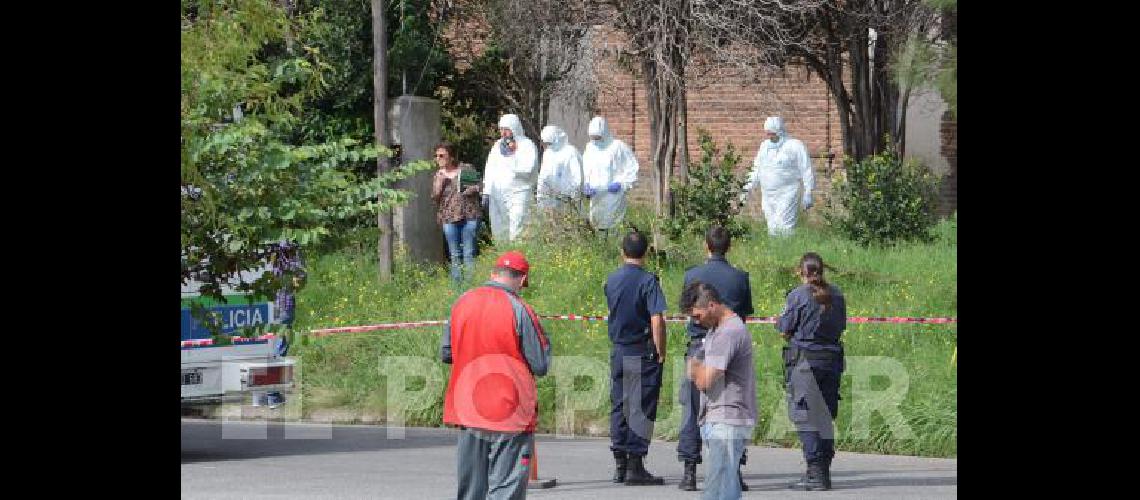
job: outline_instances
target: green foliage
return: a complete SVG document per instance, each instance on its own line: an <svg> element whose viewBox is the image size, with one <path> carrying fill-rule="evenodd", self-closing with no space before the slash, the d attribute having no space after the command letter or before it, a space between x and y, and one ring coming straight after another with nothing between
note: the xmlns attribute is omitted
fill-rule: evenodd
<svg viewBox="0 0 1140 500"><path fill-rule="evenodd" d="M734 238L748 233L748 228L738 216L740 208L737 200L746 181L743 175L734 173L741 159L730 142L726 147L723 156L709 133L703 129L698 129L699 138L702 154L700 162L690 166L689 179L683 183L670 178L675 206L675 215L662 223L662 229L670 239L676 241L687 235L703 236L712 223L724 226Z"/></svg>
<svg viewBox="0 0 1140 500"><path fill-rule="evenodd" d="M441 116L443 127L442 139L456 145L458 155L461 161L470 163L481 172L485 169L485 164L490 145L499 137L496 127L498 120L495 109L485 113L477 109L474 98L460 95L454 88L440 87L437 96L441 102Z"/></svg>
<svg viewBox="0 0 1140 500"><path fill-rule="evenodd" d="M404 92L405 77L409 94L437 98L441 102L442 139L457 144L460 161L469 162L482 171L488 145L497 137L495 127L499 112L498 104L489 105L480 86L469 84L457 71L447 53L441 36L443 24L451 21L450 17L426 15L433 5L429 0L386 1L388 25L388 95L395 98ZM322 74L323 90L310 101L302 118L301 129L306 140L324 141L330 138L349 137L365 142L373 140L373 53L371 4L358 0L301 0L296 11L316 18L299 37L321 55L328 69ZM338 232L349 233L376 223L373 219L359 218L349 222ZM363 178L375 174L375 163L362 162L349 167Z"/></svg>
<svg viewBox="0 0 1140 500"><path fill-rule="evenodd" d="M442 20L427 16L432 4L431 0L403 0L388 2L389 36L389 66L388 83L389 95L404 95L404 84L406 80L406 94L431 97L437 87L445 81L453 79L455 71L440 35Z"/></svg>
<svg viewBox="0 0 1140 500"><path fill-rule="evenodd" d="M900 241L912 240L929 241L933 239L930 230L936 223L934 208L937 180L926 168L915 160L902 161L893 149L889 148L882 153L866 157L863 161L855 162L848 158L846 164L845 178L838 178L833 182L831 208L823 217L843 235L863 245L881 245L888 246Z"/></svg>
<svg viewBox="0 0 1140 500"><path fill-rule="evenodd" d="M298 11L317 18L300 37L316 49L328 60L329 70L324 78L326 90L316 108L321 114L344 118L359 119L357 131L371 135L372 126L374 57L371 2L355 0L306 0L298 3ZM431 96L439 85L454 78L454 68L444 49L440 34L441 19L426 15L431 6L430 0L386 1L388 48L388 98L403 95L406 76L408 95Z"/></svg>
<svg viewBox="0 0 1140 500"><path fill-rule="evenodd" d="M344 166L369 161L391 153L347 136L317 141L297 141L299 127L307 104L320 91L322 74L327 68L316 48L294 41L292 50L285 49L292 34L307 32L319 18L319 13L291 18L276 4L254 0L184 2L181 36L181 216L182 280L194 278L203 283L201 294L221 298L220 285L242 271L264 266L271 244L284 238L306 246L328 236L338 221L388 208L404 201L408 194L389 187L397 180L432 166L427 162L405 165L380 178L365 179ZM240 289L268 295L274 291L277 283L268 275ZM243 116L239 119L233 109L240 104Z"/></svg>
<svg viewBox="0 0 1140 500"><path fill-rule="evenodd" d="M484 168L489 145L498 138L497 122L500 116L513 106L504 99L504 92L494 85L506 85L512 80L509 73L509 61L505 52L496 45L492 38L483 49L482 53L472 61L471 67L458 76L448 88L443 89L439 97L443 105L444 139L456 143L461 158L465 159L481 170ZM493 85L488 82L502 82Z"/></svg>
<svg viewBox="0 0 1140 500"><path fill-rule="evenodd" d="M912 34L894 55L893 74L894 79L900 86L913 88L927 87L936 88L946 103L953 117L957 119L957 35L956 30L957 0L924 0L926 5L941 12L941 32L938 40L930 40L917 34Z"/></svg>

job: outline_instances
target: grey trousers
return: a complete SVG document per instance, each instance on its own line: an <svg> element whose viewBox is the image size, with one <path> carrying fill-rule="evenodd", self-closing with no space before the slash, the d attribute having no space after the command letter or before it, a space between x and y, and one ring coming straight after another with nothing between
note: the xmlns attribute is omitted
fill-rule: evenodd
<svg viewBox="0 0 1140 500"><path fill-rule="evenodd" d="M506 499L525 499L530 468L530 461L533 438L533 433L507 433L471 428L461 428L458 440L458 499L465 500Z"/></svg>

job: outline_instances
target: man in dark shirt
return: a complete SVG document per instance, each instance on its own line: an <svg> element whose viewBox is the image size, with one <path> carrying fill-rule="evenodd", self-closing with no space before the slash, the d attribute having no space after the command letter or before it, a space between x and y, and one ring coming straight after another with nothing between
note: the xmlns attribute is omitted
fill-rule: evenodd
<svg viewBox="0 0 1140 500"><path fill-rule="evenodd" d="M711 285L718 293L724 305L743 320L753 313L752 298L748 273L730 265L725 256L730 248L731 236L724 227L714 225L707 230L705 240L708 259L705 264L687 269L684 276L684 287L698 281ZM677 448L678 460L684 462L684 474L678 488L689 491L696 491L696 465L702 462L701 452L702 442L697 422L700 408L700 393L689 378L680 383L679 396L684 409ZM686 364L692 359L703 359L703 344L707 329L690 319L687 329L689 341L686 353ZM738 475L743 491L749 491L738 468ZM745 452L740 461L740 465L746 464L747 456Z"/></svg>
<svg viewBox="0 0 1140 500"><path fill-rule="evenodd" d="M643 262L648 246L645 236L635 230L625 236L622 242L623 266L608 276L604 289L609 310L608 331L611 342L611 448L616 464L613 481L634 485L660 485L664 483L663 478L651 475L644 467L643 463L653 431L662 379L662 368L665 358L666 349L664 312L666 308L665 298L656 276L644 270Z"/></svg>

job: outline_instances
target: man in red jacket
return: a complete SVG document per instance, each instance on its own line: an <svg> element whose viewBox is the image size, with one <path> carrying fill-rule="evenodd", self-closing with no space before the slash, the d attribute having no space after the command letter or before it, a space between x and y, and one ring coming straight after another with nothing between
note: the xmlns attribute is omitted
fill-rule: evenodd
<svg viewBox="0 0 1140 500"><path fill-rule="evenodd" d="M458 450L458 499L525 499L534 431L537 421L537 395L534 377L546 375L550 361L550 344L533 309L517 295L526 284L530 265L521 253L511 250L498 257L490 281L465 293L454 303L441 340L441 360L453 365L445 397L443 422L459 427Z"/></svg>

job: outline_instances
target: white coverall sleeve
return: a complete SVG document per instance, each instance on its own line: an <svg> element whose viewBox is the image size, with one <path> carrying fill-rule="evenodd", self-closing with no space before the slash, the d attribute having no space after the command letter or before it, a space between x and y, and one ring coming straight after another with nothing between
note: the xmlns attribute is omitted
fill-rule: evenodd
<svg viewBox="0 0 1140 500"><path fill-rule="evenodd" d="M552 186L548 186L547 184L550 180L554 169L552 160L546 156L552 153L548 151L542 157L536 184L536 197L540 199L544 199L548 191L552 191Z"/></svg>
<svg viewBox="0 0 1140 500"><path fill-rule="evenodd" d="M805 193L811 193L814 188L814 171L811 157L807 150L806 146L801 142L797 152L800 173Z"/></svg>
<svg viewBox="0 0 1140 500"><path fill-rule="evenodd" d="M532 141L527 140L525 143L521 141L516 142L518 147L515 153L515 160L513 168L513 172L516 177L527 177L534 171L538 158L537 149Z"/></svg>
<svg viewBox="0 0 1140 500"><path fill-rule="evenodd" d="M569 157L567 167L568 180L565 186L569 196L576 197L581 194L584 178L583 164L581 155L576 150L572 149L572 153ZM573 148L569 144L563 147L568 147Z"/></svg>
<svg viewBox="0 0 1140 500"><path fill-rule="evenodd" d="M622 143L618 153L617 163L620 165L614 176L614 181L622 183L622 191L629 191L637 181L637 176L639 168L638 162L635 155L629 147Z"/></svg>
<svg viewBox="0 0 1140 500"><path fill-rule="evenodd" d="M588 151L582 155L582 166L583 170L582 187L591 186L595 186L595 175L592 166L592 159L593 155Z"/></svg>
<svg viewBox="0 0 1140 500"><path fill-rule="evenodd" d="M763 142L758 150L753 162L753 167L751 170L747 179L747 183L744 185L743 190L746 193L751 191L759 184L760 174L761 156L765 148Z"/></svg>
<svg viewBox="0 0 1140 500"><path fill-rule="evenodd" d="M496 170L494 164L496 156L495 152L499 146L498 140L492 146L492 147L488 154L483 173L483 184L481 193L485 195L489 194L491 191L491 184L493 181L493 174Z"/></svg>

